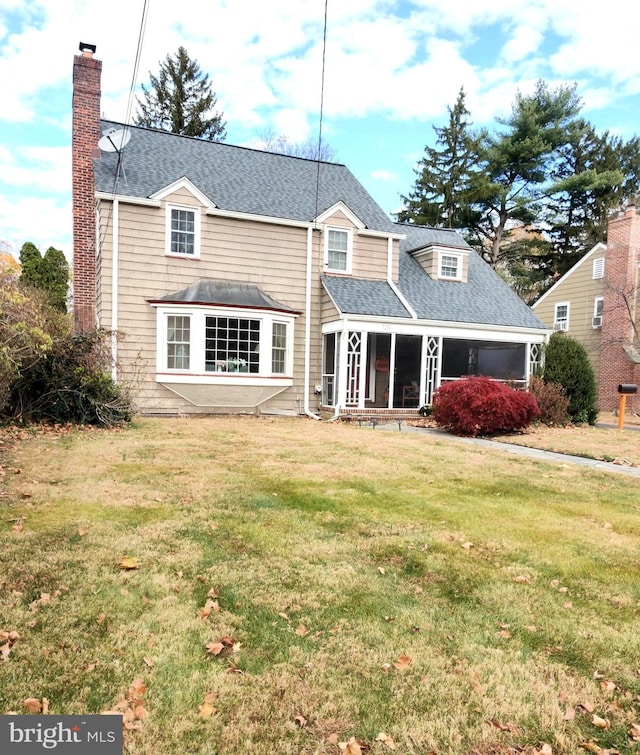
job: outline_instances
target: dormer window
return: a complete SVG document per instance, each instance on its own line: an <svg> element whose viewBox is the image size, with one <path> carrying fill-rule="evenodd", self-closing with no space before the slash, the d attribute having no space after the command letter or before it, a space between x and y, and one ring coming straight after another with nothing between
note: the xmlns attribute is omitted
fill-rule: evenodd
<svg viewBox="0 0 640 755"><path fill-rule="evenodd" d="M462 260L461 255L441 252L439 256L439 265L438 276L443 279L456 280L460 280L462 277Z"/></svg>
<svg viewBox="0 0 640 755"><path fill-rule="evenodd" d="M328 228L325 237L325 269L330 272L351 273L352 242L352 233L349 229Z"/></svg>
<svg viewBox="0 0 640 755"><path fill-rule="evenodd" d="M167 210L166 237L166 255L196 259L200 258L200 212L193 208L168 205Z"/></svg>

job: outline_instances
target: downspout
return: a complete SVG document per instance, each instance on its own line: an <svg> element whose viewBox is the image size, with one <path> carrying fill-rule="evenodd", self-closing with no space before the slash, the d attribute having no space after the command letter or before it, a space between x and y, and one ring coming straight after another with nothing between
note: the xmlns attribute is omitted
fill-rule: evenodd
<svg viewBox="0 0 640 755"><path fill-rule="evenodd" d="M119 200L114 198L113 202L112 225L112 274L111 319L112 380L117 383L117 339L118 317L118 296L119 254Z"/></svg>
<svg viewBox="0 0 640 755"><path fill-rule="evenodd" d="M310 409L309 401L310 387L310 360L311 338L311 303L312 283L313 261L313 227L310 225L307 229L307 248L306 271L305 302L305 332L304 355L304 395L303 410L305 415L317 420L321 419L320 415L313 413Z"/></svg>

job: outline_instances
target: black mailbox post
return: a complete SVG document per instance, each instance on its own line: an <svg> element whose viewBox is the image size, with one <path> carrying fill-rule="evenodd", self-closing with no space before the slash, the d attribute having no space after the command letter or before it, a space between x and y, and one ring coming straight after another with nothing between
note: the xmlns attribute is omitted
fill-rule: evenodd
<svg viewBox="0 0 640 755"><path fill-rule="evenodd" d="M638 387L637 384L632 384L619 384L617 389L620 396L620 400L618 420L618 429L622 430L624 426L624 418L626 406L626 396L637 394Z"/></svg>

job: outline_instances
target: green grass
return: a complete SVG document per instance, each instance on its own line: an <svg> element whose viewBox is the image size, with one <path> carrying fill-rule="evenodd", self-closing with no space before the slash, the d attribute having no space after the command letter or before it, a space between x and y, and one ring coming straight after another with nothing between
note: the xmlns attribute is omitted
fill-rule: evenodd
<svg viewBox="0 0 640 755"><path fill-rule="evenodd" d="M47 697L51 713L98 712L119 705L136 677L144 679L147 716L138 731L126 732L126 751L137 755L197 753L340 753L337 743L356 737L377 753L390 751L376 736L386 731L402 753L508 753L508 746L532 754L548 742L556 755L581 752L585 742L626 753L639 752L628 731L639 720L640 486L637 480L503 454L420 435L306 421L222 418L190 421L140 421L127 432L78 432L64 437L28 435L6 460L0 532L0 630L20 632L7 660L0 662L0 712L21 711L23 699ZM241 645L216 657L206 654L205 645L227 635ZM215 713L203 720L197 710L208 692L216 692ZM220 608L203 620L198 615L213 587ZM127 554L140 560L140 570L121 571L117 562ZM605 731L593 725L591 709L610 724ZM16 517L25 517L22 532L11 530Z"/></svg>

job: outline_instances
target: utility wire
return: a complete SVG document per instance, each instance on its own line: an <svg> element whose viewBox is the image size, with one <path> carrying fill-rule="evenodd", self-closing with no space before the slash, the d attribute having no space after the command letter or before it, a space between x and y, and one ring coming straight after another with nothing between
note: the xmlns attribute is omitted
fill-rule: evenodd
<svg viewBox="0 0 640 755"><path fill-rule="evenodd" d="M316 190L315 197L315 211L314 218L318 217L319 201L320 176L322 137L323 112L324 102L325 67L326 55L327 29L328 5L328 0L325 0L324 26L323 37L322 67L321 78L320 108L319 117L318 145L317 162Z"/></svg>

